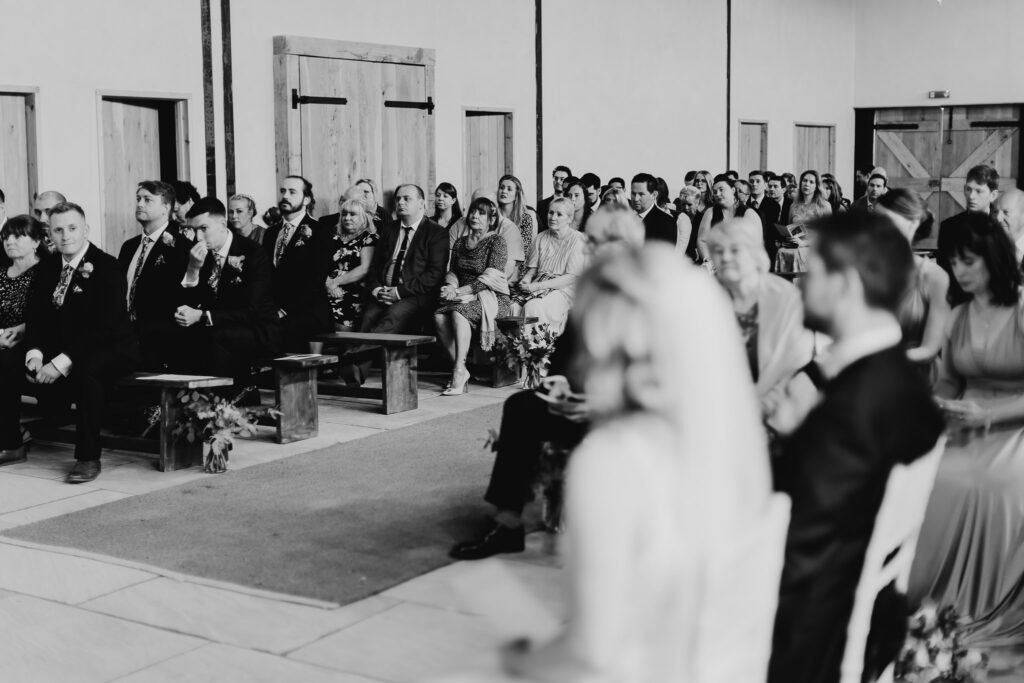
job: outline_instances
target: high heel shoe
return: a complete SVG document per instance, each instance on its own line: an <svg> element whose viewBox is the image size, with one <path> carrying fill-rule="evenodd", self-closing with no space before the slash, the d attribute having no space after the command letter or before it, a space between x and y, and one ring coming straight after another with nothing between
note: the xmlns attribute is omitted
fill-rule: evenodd
<svg viewBox="0 0 1024 683"><path fill-rule="evenodd" d="M456 396L468 393L468 383L470 379L470 375L469 371L464 369L462 373L454 372L450 383L441 394L444 396ZM461 383L459 380L461 377Z"/></svg>

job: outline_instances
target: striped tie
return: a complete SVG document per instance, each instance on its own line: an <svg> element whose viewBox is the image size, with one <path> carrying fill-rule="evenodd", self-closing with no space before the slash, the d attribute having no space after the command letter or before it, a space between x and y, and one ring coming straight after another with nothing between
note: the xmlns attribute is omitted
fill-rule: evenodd
<svg viewBox="0 0 1024 683"><path fill-rule="evenodd" d="M142 271L145 260L152 243L152 239L147 236L143 236L142 243L141 252L135 267L128 296L128 308L130 319L136 321L136 315L134 303L137 285Z"/></svg>

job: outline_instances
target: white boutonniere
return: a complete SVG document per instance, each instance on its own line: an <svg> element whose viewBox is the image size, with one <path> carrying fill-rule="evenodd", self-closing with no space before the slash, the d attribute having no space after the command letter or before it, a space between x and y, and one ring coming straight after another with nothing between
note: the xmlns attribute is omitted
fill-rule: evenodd
<svg viewBox="0 0 1024 683"><path fill-rule="evenodd" d="M299 234L293 246L297 247L305 244L307 239L312 237L312 231L308 225L304 225L299 229Z"/></svg>
<svg viewBox="0 0 1024 683"><path fill-rule="evenodd" d="M88 279L94 271L94 266L88 262L84 262L79 266L78 271L83 279Z"/></svg>
<svg viewBox="0 0 1024 683"><path fill-rule="evenodd" d="M153 264L155 266L159 266L165 264L166 262L164 255L161 254L156 257Z"/></svg>
<svg viewBox="0 0 1024 683"><path fill-rule="evenodd" d="M244 264L245 256L229 256L226 261L226 265L238 273L230 280L234 284L241 283L242 280L241 275Z"/></svg>
<svg viewBox="0 0 1024 683"><path fill-rule="evenodd" d="M78 285L75 285L72 289L73 294L74 293L81 293L83 292L82 288Z"/></svg>
<svg viewBox="0 0 1024 683"><path fill-rule="evenodd" d="M195 240L195 229L188 227L182 230L183 236L188 240L194 242Z"/></svg>
<svg viewBox="0 0 1024 683"><path fill-rule="evenodd" d="M176 245L176 241L173 235L165 230L161 236L161 240L163 244L167 246L172 248Z"/></svg>

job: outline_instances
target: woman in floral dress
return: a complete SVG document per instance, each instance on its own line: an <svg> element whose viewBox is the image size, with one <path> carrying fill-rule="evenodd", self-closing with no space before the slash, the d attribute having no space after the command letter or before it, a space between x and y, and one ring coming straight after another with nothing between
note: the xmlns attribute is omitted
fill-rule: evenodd
<svg viewBox="0 0 1024 683"><path fill-rule="evenodd" d="M372 220L361 200L348 200L341 205L338 224L332 243L334 249L333 268L326 282L327 289L336 329L340 331L351 330L358 328L367 297L364 281L372 262L374 250L379 238L373 226Z"/></svg>

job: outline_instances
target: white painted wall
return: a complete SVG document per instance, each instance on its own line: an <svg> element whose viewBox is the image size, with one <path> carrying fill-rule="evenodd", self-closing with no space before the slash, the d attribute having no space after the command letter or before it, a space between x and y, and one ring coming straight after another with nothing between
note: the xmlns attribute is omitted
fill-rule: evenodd
<svg viewBox="0 0 1024 683"><path fill-rule="evenodd" d="M732 129L732 148L729 167L738 168L739 120L768 121L768 168L776 172L790 171L796 174L808 169L795 168L793 136L795 123L827 124L836 126L835 173L846 194L852 194L854 130L853 90L855 28L853 0L733 0ZM889 4L901 4L893 0L888 0Z"/></svg>
<svg viewBox="0 0 1024 683"><path fill-rule="evenodd" d="M202 66L199 3L158 0L91 0L87 3L64 0L34 0L30 2L4 2L0 32L0 92L6 84L39 88L36 110L39 190L58 190L83 207L93 228L91 237L101 243L98 91L127 91L142 97L152 93L190 93L189 116L192 179L201 189L205 184L202 105Z"/></svg>
<svg viewBox="0 0 1024 683"><path fill-rule="evenodd" d="M418 0L376 0L372 3L332 0L291 0L286 6L276 2L237 2L233 2L232 30L237 189L255 196L261 213L275 198L277 182L275 175L272 51L273 35L291 35L427 48L436 50L435 98L437 182L450 181L463 192L463 107L504 108L514 112L514 173L523 181L528 196L532 195L535 181L535 103L533 3L523 0L446 0L437 3ZM339 193L347 188L321 188L313 177L314 191Z"/></svg>
<svg viewBox="0 0 1024 683"><path fill-rule="evenodd" d="M545 0L543 22L544 177L542 181L544 194L550 194L550 172L557 164L566 164L578 175L593 170L606 182L611 176L625 177L627 184L633 174L643 170L665 178L672 192L677 193L687 169L725 169L725 119L726 2L719 0L634 0L628 3L587 0Z"/></svg>
<svg viewBox="0 0 1024 683"><path fill-rule="evenodd" d="M1024 25L1024 3L1019 0L943 0L941 4L933 0L856 0L856 41L855 106L868 108L979 104L1024 103L1024 81L1019 72L1024 60L1024 43L1021 39L1021 30ZM947 100L928 100L929 90L951 90L951 98Z"/></svg>

